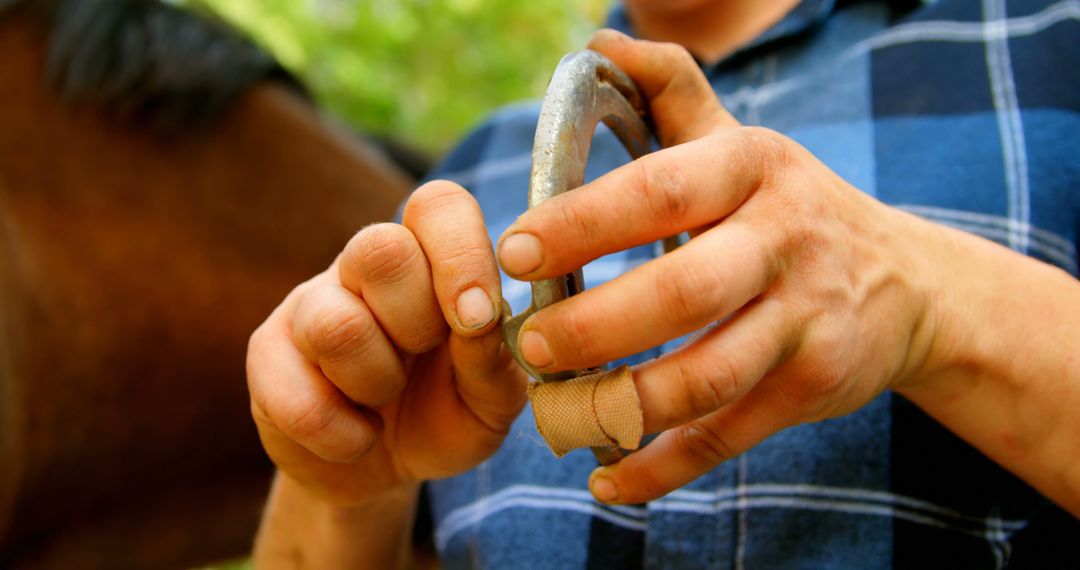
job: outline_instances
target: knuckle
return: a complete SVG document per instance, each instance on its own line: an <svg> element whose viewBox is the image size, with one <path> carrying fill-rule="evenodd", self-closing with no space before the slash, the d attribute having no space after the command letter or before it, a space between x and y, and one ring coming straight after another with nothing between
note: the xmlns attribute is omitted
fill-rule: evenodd
<svg viewBox="0 0 1080 570"><path fill-rule="evenodd" d="M413 192L406 204L403 215L403 220L407 225L414 220L419 220L445 209L454 207L462 200L472 200L471 195L458 185L442 181L435 181L424 185Z"/></svg>
<svg viewBox="0 0 1080 570"><path fill-rule="evenodd" d="M854 398L859 399L857 394L862 388L852 381L852 377L857 371L853 362L843 356L851 350L851 344L829 347L827 342L816 337L812 342L812 351L819 354L810 355L805 353L793 361L794 373L787 385L787 401L791 402L791 416L799 421L815 421L836 415L847 402ZM823 357L825 353L832 357Z"/></svg>
<svg viewBox="0 0 1080 570"><path fill-rule="evenodd" d="M374 378L365 378L363 382L357 383L349 388L347 395L354 400L372 406L380 406L388 403L399 397L406 386L405 377L394 374L384 374Z"/></svg>
<svg viewBox="0 0 1080 570"><path fill-rule="evenodd" d="M747 148L754 149L758 155L773 159L780 159L788 156L787 139L780 133L767 127L753 126L746 126L738 129Z"/></svg>
<svg viewBox="0 0 1080 570"><path fill-rule="evenodd" d="M828 379L830 384L840 380L845 376L849 367L845 356L849 354L852 347L859 345L859 333L854 329L843 308L833 307L821 307L809 317L810 321L803 351L803 355L809 359L808 364L817 376Z"/></svg>
<svg viewBox="0 0 1080 570"><path fill-rule="evenodd" d="M730 360L723 353L695 359L682 359L679 368L680 380L686 400L685 407L690 417L697 418L714 411L732 400L736 392L736 374Z"/></svg>
<svg viewBox="0 0 1080 570"><path fill-rule="evenodd" d="M581 310L577 311L565 311L561 316L564 334L557 335L562 338L571 339L571 343L565 345L572 349L576 361L587 366L596 365L606 360L605 355L601 353L601 349L593 335L599 330L608 330L597 326L593 319L583 315ZM555 360L559 362L558 355Z"/></svg>
<svg viewBox="0 0 1080 570"><path fill-rule="evenodd" d="M259 365L265 357L267 350L264 348L268 342L270 334L265 324L255 329L248 339L246 355L246 373L250 384L252 379L258 372Z"/></svg>
<svg viewBox="0 0 1080 570"><path fill-rule="evenodd" d="M808 388L807 401L821 401L830 400L833 395L842 390L849 373L843 363L832 359L820 359L811 366L812 374L808 376L807 381ZM843 354L836 352L827 352L824 354Z"/></svg>
<svg viewBox="0 0 1080 570"><path fill-rule="evenodd" d="M477 243L458 238L460 239L450 240L445 249L438 259L432 259L433 264L453 268L454 272L450 275L465 277L470 280L473 276L483 274L488 271L494 271L494 255L491 248L490 243Z"/></svg>
<svg viewBox="0 0 1080 570"><path fill-rule="evenodd" d="M367 280L394 282L401 280L413 265L414 258L418 253L418 247L411 247L414 241L408 229L396 224L383 223L369 226L357 234L345 248L344 261L355 265Z"/></svg>
<svg viewBox="0 0 1080 570"><path fill-rule="evenodd" d="M317 310L316 314L306 332L308 342L312 349L321 359L336 360L353 355L365 346L375 340L378 329L373 319L367 313L342 307L324 307Z"/></svg>
<svg viewBox="0 0 1080 570"><path fill-rule="evenodd" d="M251 416L255 420L256 424L264 423L273 425L272 419L267 411L267 404L266 399L252 395L249 404Z"/></svg>
<svg viewBox="0 0 1080 570"><path fill-rule="evenodd" d="M735 452L722 435L709 427L707 422L696 421L677 428L675 440L678 452L696 466L711 467L735 457Z"/></svg>
<svg viewBox="0 0 1080 570"><path fill-rule="evenodd" d="M736 133L739 138L738 148L743 149L745 159L755 174L755 179L761 181L761 186L776 186L775 181L782 178L788 171L790 165L795 161L791 152L789 139L776 131L763 127L751 126L739 128Z"/></svg>
<svg viewBox="0 0 1080 570"><path fill-rule="evenodd" d="M560 201L552 201L553 205L559 205L546 210L554 213L554 226L555 232L543 232L547 235L574 236L568 242L576 241L580 243L589 244L595 243L596 237L594 229L595 225L590 215L580 207L581 202L577 202L563 205ZM551 253L557 253L558 247Z"/></svg>
<svg viewBox="0 0 1080 570"><path fill-rule="evenodd" d="M671 42L666 42L658 44L658 49L662 59L675 69L681 69L690 66L696 71L699 69L690 52L683 46L679 44Z"/></svg>
<svg viewBox="0 0 1080 570"><path fill-rule="evenodd" d="M678 270L665 272L657 276L655 289L661 304L661 310L673 321L682 324L696 324L704 319L708 320L720 315L712 314L721 304L726 294L727 286L722 276L709 263L691 263L685 265Z"/></svg>
<svg viewBox="0 0 1080 570"><path fill-rule="evenodd" d="M833 364L824 365L819 368L813 383L815 394L820 398L827 398L832 396L842 389L847 375L840 365Z"/></svg>
<svg viewBox="0 0 1080 570"><path fill-rule="evenodd" d="M395 345L401 350L409 354L422 354L430 351L444 343L447 338L448 332L444 321L440 315L432 318L430 323L417 323L415 327L395 335Z"/></svg>
<svg viewBox="0 0 1080 570"><path fill-rule="evenodd" d="M760 270L758 285L765 289L779 280L784 271L789 265L787 261L789 247L783 237L758 233L753 239L748 240L746 250L752 252L751 259L759 260Z"/></svg>
<svg viewBox="0 0 1080 570"><path fill-rule="evenodd" d="M630 487L634 492L635 497L634 502L642 502L663 496L673 490L672 486L666 483L648 466L639 466L630 472L625 480L631 481Z"/></svg>
<svg viewBox="0 0 1080 570"><path fill-rule="evenodd" d="M680 220L684 219L689 209L690 195L689 181L684 171L670 160L637 160L640 183L636 188L640 201L647 205L651 214L656 222L665 227L677 226Z"/></svg>
<svg viewBox="0 0 1080 570"><path fill-rule="evenodd" d="M330 399L295 394L286 401L267 401L262 403L262 407L272 424L279 428L291 438L302 443L309 443L321 436L334 421L335 414Z"/></svg>

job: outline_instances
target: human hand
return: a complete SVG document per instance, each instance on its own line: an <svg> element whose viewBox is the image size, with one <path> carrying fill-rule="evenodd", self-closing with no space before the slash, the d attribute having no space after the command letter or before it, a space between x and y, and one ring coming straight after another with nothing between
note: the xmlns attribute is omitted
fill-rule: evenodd
<svg viewBox="0 0 1080 570"><path fill-rule="evenodd" d="M503 347L498 326L501 294L498 270L479 207L466 190L447 182L432 182L415 191L405 207L403 223L371 225L355 236L328 270L296 288L250 338L247 367L252 413L265 449L278 468L312 494L334 505L353 506L428 479L450 476L473 467L496 450L523 405L525 376Z"/></svg>
<svg viewBox="0 0 1080 570"><path fill-rule="evenodd" d="M631 40L616 32L602 31L589 43L635 79L648 101L663 149L616 170L578 190L550 199L519 217L499 240L500 265L513 277L531 281L561 275L600 256L689 230L691 242L614 280L538 312L524 324L518 338L523 357L543 372L592 367L707 327L707 331L681 349L634 368L647 433L663 432L657 439L615 465L598 469L589 484L599 500L640 503L674 490L787 426L845 414L862 406L884 390L915 378L932 366L934 273L924 261L923 246L939 238L937 227L879 203L845 182L792 140L766 129L741 127L722 107L691 57L679 46Z"/></svg>

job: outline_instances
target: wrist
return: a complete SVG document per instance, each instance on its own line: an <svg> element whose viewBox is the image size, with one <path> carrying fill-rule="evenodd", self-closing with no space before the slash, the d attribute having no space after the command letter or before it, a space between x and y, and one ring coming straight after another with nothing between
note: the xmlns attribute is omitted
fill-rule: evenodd
<svg viewBox="0 0 1080 570"><path fill-rule="evenodd" d="M403 485L354 505L340 505L322 498L279 470L274 482L255 546L255 559L258 567L275 567L282 561L302 559L306 567L366 567L399 568L408 566L411 558L411 537L420 484Z"/></svg>
<svg viewBox="0 0 1080 570"><path fill-rule="evenodd" d="M894 391L902 392L936 377L942 369L950 365L950 352L945 348L952 344L947 338L949 327L943 323L942 306L949 304L946 268L950 267L954 246L948 229L903 211L877 203L888 210L885 220L879 224L889 241L882 246L895 265L892 271L896 282L902 284L892 301L902 307L885 326L901 327L907 334L903 360L888 382L888 388Z"/></svg>
<svg viewBox="0 0 1080 570"><path fill-rule="evenodd" d="M925 362L918 372L893 388L973 446L1070 510L1080 513L1080 470L1076 466L1076 438L1080 430L1074 411L1080 404L1080 361L1074 356L1076 339L1080 338L1080 322L1075 317L1080 309L1080 290L1075 279L1056 267L1038 261L981 238L941 226L942 241L934 252L936 265L941 268L931 304L934 337Z"/></svg>
<svg viewBox="0 0 1080 570"><path fill-rule="evenodd" d="M1056 269L982 238L950 228L925 222L934 229L934 240L925 244L929 294L925 314L929 340L924 360L909 376L894 386L895 390L914 400L955 396L973 388L975 382L996 382L998 389L1010 389L1008 385L1022 382L1027 375L1021 374L1019 352L1024 344L1033 341L1031 322L1039 316L1031 312L1033 296L1037 296L1045 273L1060 273ZM1045 299L1045 306L1038 313L1053 314L1053 299Z"/></svg>
<svg viewBox="0 0 1080 570"><path fill-rule="evenodd" d="M951 229L922 219L910 214L903 213L916 223L918 239L910 240L917 257L917 274L922 303L914 338L919 338L917 356L892 386L893 390L907 396L914 391L931 387L935 382L944 377L964 359L958 355L968 350L962 346L968 340L963 332L965 328L959 307L965 295L959 291L964 285L956 281L971 276L962 266L966 263L964 246L957 243L957 236Z"/></svg>
<svg viewBox="0 0 1080 570"><path fill-rule="evenodd" d="M327 498L303 485L284 472L278 471L271 493L271 500L279 496L289 504L302 509L320 521L329 521L341 525L348 525L374 514L413 508L420 489L420 483L406 483L367 498L357 503L343 504Z"/></svg>

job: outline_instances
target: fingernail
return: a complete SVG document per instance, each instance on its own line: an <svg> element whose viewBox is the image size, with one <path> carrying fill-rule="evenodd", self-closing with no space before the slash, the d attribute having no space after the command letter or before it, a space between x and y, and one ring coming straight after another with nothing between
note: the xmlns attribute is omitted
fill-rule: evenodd
<svg viewBox="0 0 1080 570"><path fill-rule="evenodd" d="M538 332L529 330L524 332L521 337L519 342L522 355L529 364L537 368L543 368L552 364L554 360L549 346L545 338Z"/></svg>
<svg viewBox="0 0 1080 570"><path fill-rule="evenodd" d="M499 261L505 271L511 275L522 275L533 271L541 266L543 253L541 242L534 236L527 233L514 233L504 239L499 249Z"/></svg>
<svg viewBox="0 0 1080 570"><path fill-rule="evenodd" d="M483 289L479 287L472 287L459 295L456 302L456 310L459 323L467 329L473 330L480 329L488 325L495 317L495 310L491 300Z"/></svg>
<svg viewBox="0 0 1080 570"><path fill-rule="evenodd" d="M598 475L604 468L597 468L592 474L590 484L590 488L593 495L597 500L606 503L616 502L619 498L618 491L613 482L608 478Z"/></svg>

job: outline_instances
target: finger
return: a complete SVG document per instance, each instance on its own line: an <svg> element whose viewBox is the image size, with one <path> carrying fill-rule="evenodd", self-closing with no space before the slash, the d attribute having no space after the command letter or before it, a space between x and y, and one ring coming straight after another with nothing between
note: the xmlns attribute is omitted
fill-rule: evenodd
<svg viewBox="0 0 1080 570"><path fill-rule="evenodd" d="M486 458L498 448L524 404L526 377L502 346L501 329L497 327L485 335L469 337L451 333L448 343L416 362L416 366L431 368L414 370L414 377L419 378L415 393L423 395L404 404L414 406L409 423L398 432L398 444L405 446L424 446L428 449L453 452L432 455L439 460L429 465L436 477L447 476L471 467ZM422 439L410 441L410 434L423 434Z"/></svg>
<svg viewBox="0 0 1080 570"><path fill-rule="evenodd" d="M636 367L634 371L634 380L641 403L646 433L656 433L688 422L713 412L745 395L769 372L787 360L797 348L797 319L790 308L775 298L766 298L743 309L733 317L682 348Z"/></svg>
<svg viewBox="0 0 1080 570"><path fill-rule="evenodd" d="M414 355L426 352L443 341L446 337L447 327L434 293L429 264L417 240L409 230L402 225L385 223L369 226L352 238L340 257L338 263L340 281L347 289L360 296L379 322L382 329L398 348Z"/></svg>
<svg viewBox="0 0 1080 570"><path fill-rule="evenodd" d="M605 55L635 81L648 101L651 115L658 130L658 138L663 146L668 147L698 138L721 127L737 127L738 123L722 106L698 65L686 49L676 44L635 40L615 30L604 29L596 32L588 44L589 48Z"/></svg>
<svg viewBox="0 0 1080 570"><path fill-rule="evenodd" d="M522 408L526 397L525 384L527 379L502 342L500 329L496 328L483 336L467 337L451 333L448 344L448 351L441 351L418 365L430 366L437 370L447 366L452 367L453 374L422 374L425 412L417 415L413 427L436 438L463 433L476 433L467 429L445 430L448 423L458 426L472 424L489 434L504 435ZM468 446L465 442L447 442L447 445Z"/></svg>
<svg viewBox="0 0 1080 570"><path fill-rule="evenodd" d="M325 460L298 443L269 423L257 421L255 425L262 445L275 465L303 487L308 492L329 504L344 506L359 506L381 491L399 485L400 481L393 480L396 474L383 469L373 469L366 466L364 461L369 455L354 463L350 462L350 469L343 469L344 463Z"/></svg>
<svg viewBox="0 0 1080 570"><path fill-rule="evenodd" d="M613 465L595 470L590 478L590 488L596 498L602 502L636 504L655 499L683 486L709 471L722 462L734 458L778 431L791 425L794 417L792 401L777 386L784 381L778 376L769 376L741 399L714 413L665 432L643 448Z"/></svg>
<svg viewBox="0 0 1080 570"><path fill-rule="evenodd" d="M404 370L399 356L380 328L374 316L362 300L339 284L328 282L312 286L299 299L293 316L292 335L295 345L308 360L316 364L330 381L353 402L369 406L382 405L397 397L404 388L406 382Z"/></svg>
<svg viewBox="0 0 1080 570"><path fill-rule="evenodd" d="M782 148L775 134L762 129L743 128L724 131L697 141L651 154L613 171L579 189L556 196L526 211L504 232L499 244L499 261L508 275L525 280L536 280L565 274L600 256L715 223L732 213L751 195L768 182L776 165L782 164Z"/></svg>
<svg viewBox="0 0 1080 570"><path fill-rule="evenodd" d="M356 409L346 399L294 346L285 330L264 325L253 335L248 349L247 374L252 406L252 413L257 425L270 426L321 458L332 462L350 462L358 460L373 446L382 430L382 420L373 413ZM273 456L275 449L268 448L268 452Z"/></svg>
<svg viewBox="0 0 1080 570"><path fill-rule="evenodd" d="M490 429L498 433L505 433L516 418L525 404L527 378L502 341L501 329L496 328L484 336L471 338L453 335L449 344L458 394L465 406Z"/></svg>
<svg viewBox="0 0 1080 570"><path fill-rule="evenodd" d="M767 288L778 271L772 252L775 248L766 241L758 228L733 219L710 230L676 250L636 268L608 282L539 311L524 323L518 338L522 356L540 371L554 371L591 367L656 346L666 341L694 331L740 308Z"/></svg>
<svg viewBox="0 0 1080 570"><path fill-rule="evenodd" d="M404 209L403 222L415 235L431 267L435 294L447 322L456 333L466 336L480 336L491 330L497 324L501 306L501 288L498 269L479 205L466 190L448 181L433 181L415 191Z"/></svg>

